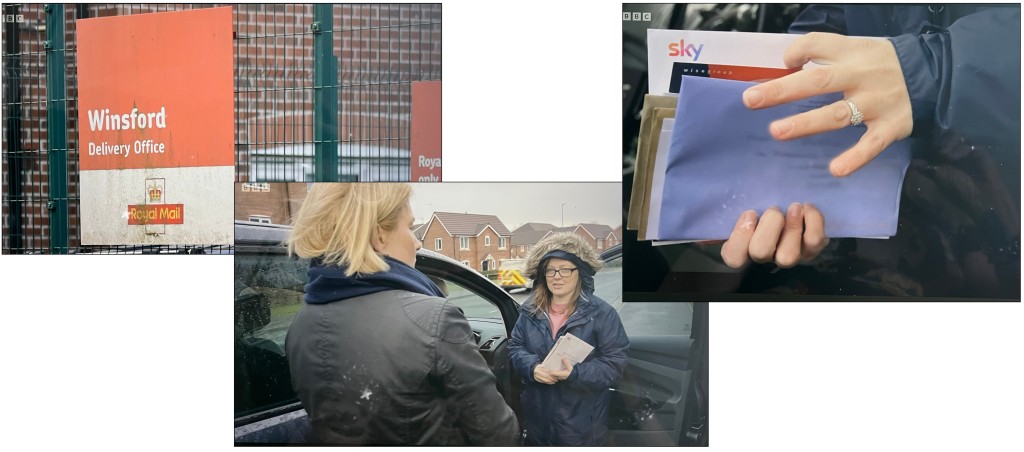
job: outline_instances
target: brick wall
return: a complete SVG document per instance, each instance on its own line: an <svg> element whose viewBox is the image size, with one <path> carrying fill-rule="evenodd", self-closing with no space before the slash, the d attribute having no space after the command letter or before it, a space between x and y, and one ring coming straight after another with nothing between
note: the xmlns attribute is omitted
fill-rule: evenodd
<svg viewBox="0 0 1024 452"><path fill-rule="evenodd" d="M451 237L445 230L442 224L437 221L432 221L424 235L423 243L423 247L456 260L463 260L459 257L458 240ZM436 250L435 242L439 237L442 242L442 246L441 250Z"/></svg>
<svg viewBox="0 0 1024 452"><path fill-rule="evenodd" d="M441 79L441 5L401 5L334 5L333 46L339 60L338 101L338 130L342 148L367 156L379 165L387 149L408 149L411 81ZM310 30L314 6L306 4L280 5L232 4L235 36L235 136L237 181L262 180L251 156L262 155L263 166L290 162L297 167L310 160L313 138L313 36ZM4 6L4 14L21 14L25 21L17 26L19 45L14 51L5 47L3 85L18 88L15 97L5 88L3 110L3 184L5 213L21 211L15 221L21 224L21 241L17 249L47 249L49 232L46 105L45 15L42 4ZM190 9L188 4L139 5L67 5L65 6L66 48L66 125L68 152L69 235L72 248L78 246L78 128L75 19L80 7L88 18ZM4 249L10 250L10 222L5 214L3 226ZM17 170L20 182L12 194L10 169ZM17 145L8 142L7 128L17 128ZM6 46L8 29L3 27ZM219 5L193 5L199 8Z"/></svg>
<svg viewBox="0 0 1024 452"><path fill-rule="evenodd" d="M239 220L249 220L250 216L255 215L270 217L272 224L290 224L292 218L297 212L307 193L307 183L285 183L253 184L247 192L245 183L235 183L234 188L234 219ZM266 187L266 192L260 189Z"/></svg>

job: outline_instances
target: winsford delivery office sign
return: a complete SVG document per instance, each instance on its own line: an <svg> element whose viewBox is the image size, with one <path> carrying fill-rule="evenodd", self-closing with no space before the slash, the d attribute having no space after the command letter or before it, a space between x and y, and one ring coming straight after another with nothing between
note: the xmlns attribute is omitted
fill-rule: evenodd
<svg viewBox="0 0 1024 452"><path fill-rule="evenodd" d="M230 7L78 20L79 144L82 239L83 245L154 244L233 244L233 129L232 16Z"/></svg>

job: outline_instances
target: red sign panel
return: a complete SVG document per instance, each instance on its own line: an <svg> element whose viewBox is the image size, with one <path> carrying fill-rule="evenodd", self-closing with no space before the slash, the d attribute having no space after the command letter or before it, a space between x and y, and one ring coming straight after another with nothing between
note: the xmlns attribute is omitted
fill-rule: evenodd
<svg viewBox="0 0 1024 452"><path fill-rule="evenodd" d="M183 224L183 204L154 204L150 205L128 205L128 225L134 225L159 224Z"/></svg>
<svg viewBox="0 0 1024 452"><path fill-rule="evenodd" d="M428 182L441 182L441 81L436 81L412 82L411 147L411 181Z"/></svg>
<svg viewBox="0 0 1024 452"><path fill-rule="evenodd" d="M232 19L232 8L225 7L198 10L84 19L77 21L79 105L80 169L85 170L222 166L233 166L233 137L234 133Z"/></svg>

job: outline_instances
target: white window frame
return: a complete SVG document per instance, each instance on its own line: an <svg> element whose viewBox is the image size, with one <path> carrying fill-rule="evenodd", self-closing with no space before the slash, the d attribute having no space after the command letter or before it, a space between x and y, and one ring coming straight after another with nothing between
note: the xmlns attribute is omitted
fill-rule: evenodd
<svg viewBox="0 0 1024 452"><path fill-rule="evenodd" d="M435 250L437 251L441 251L442 249L442 239L440 238L436 238L435 241Z"/></svg>
<svg viewBox="0 0 1024 452"><path fill-rule="evenodd" d="M470 250L470 244L469 237L460 237L460 250Z"/></svg>
<svg viewBox="0 0 1024 452"><path fill-rule="evenodd" d="M261 223L266 224L273 224L272 220L269 216L261 215L249 215L249 219L248 221Z"/></svg>
<svg viewBox="0 0 1024 452"><path fill-rule="evenodd" d="M599 250L603 249L604 241L604 239L597 239L597 249Z"/></svg>
<svg viewBox="0 0 1024 452"><path fill-rule="evenodd" d="M504 250L507 248L506 243L506 238L504 237L499 237L499 248L500 250Z"/></svg>
<svg viewBox="0 0 1024 452"><path fill-rule="evenodd" d="M484 245L487 247L491 246L490 236L485 236L484 239Z"/></svg>

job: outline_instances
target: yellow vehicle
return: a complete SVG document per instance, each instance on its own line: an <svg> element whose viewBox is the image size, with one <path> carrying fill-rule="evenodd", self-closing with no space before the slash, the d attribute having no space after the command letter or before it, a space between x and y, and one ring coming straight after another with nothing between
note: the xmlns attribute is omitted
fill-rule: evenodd
<svg viewBox="0 0 1024 452"><path fill-rule="evenodd" d="M501 260L497 274L497 284L507 291L522 288L527 286L527 279L522 275L523 259L507 259Z"/></svg>

